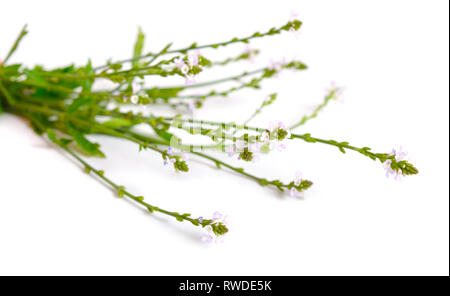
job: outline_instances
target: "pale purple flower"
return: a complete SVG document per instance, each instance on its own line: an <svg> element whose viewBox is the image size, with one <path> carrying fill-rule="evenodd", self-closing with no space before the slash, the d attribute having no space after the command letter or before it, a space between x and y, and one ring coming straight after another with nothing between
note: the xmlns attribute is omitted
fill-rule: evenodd
<svg viewBox="0 0 450 296"><path fill-rule="evenodd" d="M236 140L236 146L235 144L236 150L236 152L243 152L246 147L247 149L247 144L246 142L242 140L238 140L237 142Z"/></svg>
<svg viewBox="0 0 450 296"><path fill-rule="evenodd" d="M296 178L295 176L294 182L295 186L300 186L302 182L302 174L303 176L302 172L298 171L296 173Z"/></svg>
<svg viewBox="0 0 450 296"><path fill-rule="evenodd" d="M187 104L188 110L190 113L194 113L196 105L194 104L196 103L191 101Z"/></svg>
<svg viewBox="0 0 450 296"><path fill-rule="evenodd" d="M212 227L210 226L205 226L204 229L206 233L201 237L202 242L209 244L214 242L215 240L215 235L213 234Z"/></svg>
<svg viewBox="0 0 450 296"><path fill-rule="evenodd" d="M292 11L290 15L290 20L291 22L298 19L298 15L299 16L297 12L293 11Z"/></svg>
<svg viewBox="0 0 450 296"><path fill-rule="evenodd" d="M174 163L175 165L176 160L175 158L172 158L164 160L164 164L165 166L169 165L170 167L174 168Z"/></svg>
<svg viewBox="0 0 450 296"><path fill-rule="evenodd" d="M229 157L233 157L236 152L236 147L234 145L230 145L225 148L225 153L226 151Z"/></svg>
<svg viewBox="0 0 450 296"><path fill-rule="evenodd" d="M403 149L401 146L397 149L394 148L391 153L391 155L395 156L395 158L397 161L401 161L406 159L407 155L407 152L403 150Z"/></svg>
<svg viewBox="0 0 450 296"><path fill-rule="evenodd" d="M204 219L203 217L199 217L198 220L198 221L201 225L202 223L203 225Z"/></svg>
<svg viewBox="0 0 450 296"><path fill-rule="evenodd" d="M290 196L294 198L303 198L303 192L298 190L295 188L291 188L290 191Z"/></svg>
<svg viewBox="0 0 450 296"><path fill-rule="evenodd" d="M132 90L134 95L135 94L136 94L142 91L143 87L142 88L142 83L141 83L134 81L131 84Z"/></svg>
<svg viewBox="0 0 450 296"><path fill-rule="evenodd" d="M217 211L213 213L213 219L214 221L222 219L223 217L222 213L221 213Z"/></svg>
<svg viewBox="0 0 450 296"><path fill-rule="evenodd" d="M178 57L179 58L175 58L174 61L176 67L181 70L181 69L185 64L184 60L182 58Z"/></svg>
<svg viewBox="0 0 450 296"><path fill-rule="evenodd" d="M276 141L271 142L269 146L271 150L276 150L280 152L284 151L287 147L283 142L281 142L274 140Z"/></svg>
<svg viewBox="0 0 450 296"><path fill-rule="evenodd" d="M191 84L195 83L195 76L193 75L186 75L186 85L193 85Z"/></svg>
<svg viewBox="0 0 450 296"><path fill-rule="evenodd" d="M259 162L261 158L260 155L256 154L254 155L253 156L252 162L255 163Z"/></svg>
<svg viewBox="0 0 450 296"><path fill-rule="evenodd" d="M275 70L276 72L280 72L282 69L282 64L280 62L276 62L273 60L271 60L269 64L269 67L267 67L271 70Z"/></svg>
<svg viewBox="0 0 450 296"><path fill-rule="evenodd" d="M248 146L249 151L254 153L258 153L261 152L261 145L262 147L261 143L253 143Z"/></svg>
<svg viewBox="0 0 450 296"><path fill-rule="evenodd" d="M391 175L394 176L395 181L396 180L401 180L401 178L403 175L402 171L401 169L395 170L391 168L392 161L390 158L383 163L383 166L386 171L386 176L388 179Z"/></svg>
<svg viewBox="0 0 450 296"><path fill-rule="evenodd" d="M383 163L383 167L386 171L386 177L394 176L394 180L399 180L403 177L403 173L401 169L399 168L396 170L392 169L392 159L388 159ZM402 146L397 149L393 149L390 155L390 156L394 156L397 162L405 160L407 155L407 152L403 151L403 150Z"/></svg>
<svg viewBox="0 0 450 296"><path fill-rule="evenodd" d="M285 124L283 122L279 121L277 122L278 128L282 129L287 130L287 128Z"/></svg>
<svg viewBox="0 0 450 296"><path fill-rule="evenodd" d="M199 51L193 51L195 52L190 52L188 56L188 62L191 67L198 66L199 60Z"/></svg>
<svg viewBox="0 0 450 296"><path fill-rule="evenodd" d="M174 152L172 147L169 147L167 150L167 154L169 155L173 155Z"/></svg>
<svg viewBox="0 0 450 296"><path fill-rule="evenodd" d="M295 188L291 188L290 191L290 196L293 197L297 197L298 193L298 190Z"/></svg>

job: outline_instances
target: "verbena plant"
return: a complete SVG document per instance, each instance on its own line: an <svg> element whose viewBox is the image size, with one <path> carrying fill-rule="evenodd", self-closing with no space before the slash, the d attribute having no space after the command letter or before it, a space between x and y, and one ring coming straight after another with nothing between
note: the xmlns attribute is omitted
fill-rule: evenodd
<svg viewBox="0 0 450 296"><path fill-rule="evenodd" d="M208 230L206 240L211 241L227 233L228 229L222 215L216 212L211 219L195 218L187 213L180 213L163 209L130 192L124 187L108 178L103 171L93 167L83 156L105 157L99 144L87 140L86 135L100 134L127 140L136 144L139 150L149 150L160 155L164 163L178 172L188 172L187 156L192 155L213 163L220 169L230 170L263 186L271 186L281 191L288 191L292 197L298 196L313 185L311 181L304 179L299 175L290 183L260 177L213 157L207 152L226 153L246 162L254 161L258 156L276 149L283 149L286 141L301 140L311 143L320 143L336 147L344 154L348 149L383 164L387 175L401 176L418 174L418 170L406 160L404 151L394 150L390 153L375 153L368 147L356 147L346 142L316 138L309 134L297 134L292 131L315 117L328 103L339 95L340 89L336 87L331 88L320 105L310 114L304 116L295 124L289 127L277 122L269 127L256 127L248 125L251 120L276 100L277 94L271 94L244 124L199 120L183 115L168 117L156 115L150 106L165 104L172 107L183 105L191 109L200 108L203 101L212 97L225 96L245 88L260 88L261 82L275 76L283 70L301 71L307 68L301 61L271 63L268 67L247 71L221 79L200 83L195 82L196 76L207 69L253 58L259 51L249 49L237 56L213 62L199 52L240 43L248 43L253 39L279 34L285 31L298 31L302 23L298 20L291 20L283 26L271 29L263 33L257 32L245 38L234 38L228 41L204 45L192 44L182 49L172 49L172 44L168 44L160 52L143 54L144 34L139 30L132 59L117 61L110 61L100 67L93 67L90 61L84 66L79 67L74 65L50 70L37 66L30 68L20 64L8 64L9 60L27 32L25 25L6 57L0 64L0 113L7 112L28 119L35 132L46 137L78 161L87 173L95 176L114 189L120 197L127 197L146 208L151 213L157 212ZM147 75L164 77L179 76L186 78L186 84L172 87L145 86L144 79ZM189 143L174 133L177 129L195 135L200 135L210 140L209 146ZM105 90L94 90L93 85L100 80L109 80L115 86ZM235 86L221 91L208 88L227 82L235 82ZM150 135L138 131L135 127L143 124L149 126L155 132ZM203 93L194 95L186 94L186 90L207 88ZM134 106L133 111L123 111L125 105Z"/></svg>

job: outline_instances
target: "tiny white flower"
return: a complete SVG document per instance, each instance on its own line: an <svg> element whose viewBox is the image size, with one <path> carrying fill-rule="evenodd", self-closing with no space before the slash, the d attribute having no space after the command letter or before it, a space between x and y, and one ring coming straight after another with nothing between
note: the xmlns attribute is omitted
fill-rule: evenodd
<svg viewBox="0 0 450 296"><path fill-rule="evenodd" d="M264 132L261 136L261 142L264 143L268 144L270 141L270 134L268 132Z"/></svg>
<svg viewBox="0 0 450 296"><path fill-rule="evenodd" d="M136 104L140 103L139 102L139 96L135 95L132 95L130 101L131 99L131 103Z"/></svg>
<svg viewBox="0 0 450 296"><path fill-rule="evenodd" d="M181 70L182 74L187 75L187 74L189 71L189 66L185 64L181 67Z"/></svg>

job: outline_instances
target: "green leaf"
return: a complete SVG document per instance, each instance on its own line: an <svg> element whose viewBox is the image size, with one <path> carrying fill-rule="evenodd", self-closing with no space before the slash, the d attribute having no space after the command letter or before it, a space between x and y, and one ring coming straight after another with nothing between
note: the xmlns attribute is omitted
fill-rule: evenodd
<svg viewBox="0 0 450 296"><path fill-rule="evenodd" d="M134 48L133 57L134 59L132 63L133 68L139 65L139 61L137 58L141 56L142 54L143 49L144 45L145 37L144 33L143 33L141 28L139 26L137 38Z"/></svg>
<svg viewBox="0 0 450 296"><path fill-rule="evenodd" d="M167 89L161 88L151 88L153 89L148 89L146 92L150 98L160 98L164 99L176 97L180 91L181 91L185 88L165 88Z"/></svg>
<svg viewBox="0 0 450 296"><path fill-rule="evenodd" d="M56 135L53 130L49 129L48 128L46 132L49 139L56 144L58 144L59 143L57 139Z"/></svg>
<svg viewBox="0 0 450 296"><path fill-rule="evenodd" d="M69 133L73 138L79 147L84 151L90 156L105 157L104 153L100 151L99 147L101 146L99 144L90 142L83 134L74 128L71 124L67 123L66 124L67 128L68 126L68 131Z"/></svg>
<svg viewBox="0 0 450 296"><path fill-rule="evenodd" d="M20 64L12 64L14 65L4 66L3 65L2 71L4 75L5 76L12 77L16 77L21 75L20 70L20 69L22 65Z"/></svg>
<svg viewBox="0 0 450 296"><path fill-rule="evenodd" d="M136 124L131 121L126 119L120 118L114 118L110 120L103 123L101 124L104 126L113 129L124 127L131 127L135 125Z"/></svg>
<svg viewBox="0 0 450 296"><path fill-rule="evenodd" d="M72 102L72 104L68 107L67 111L70 113L72 113L76 111L83 106L91 104L96 102L91 98L84 97L80 97L76 99Z"/></svg>
<svg viewBox="0 0 450 296"><path fill-rule="evenodd" d="M24 37L28 34L27 27L26 23L16 39L14 44L13 45L8 54L4 60L3 63L6 64L9 59L14 53L18 47L18 46L23 38Z"/></svg>
<svg viewBox="0 0 450 296"><path fill-rule="evenodd" d="M170 143L172 138L174 135L164 130L155 128L154 126L153 128L154 130L158 136Z"/></svg>
<svg viewBox="0 0 450 296"><path fill-rule="evenodd" d="M87 79L86 79L82 85L83 92L90 92L92 88L93 84L93 81L89 78ZM83 69L86 76L89 76L95 74L95 73L93 70L92 63L90 59L89 60L85 68Z"/></svg>

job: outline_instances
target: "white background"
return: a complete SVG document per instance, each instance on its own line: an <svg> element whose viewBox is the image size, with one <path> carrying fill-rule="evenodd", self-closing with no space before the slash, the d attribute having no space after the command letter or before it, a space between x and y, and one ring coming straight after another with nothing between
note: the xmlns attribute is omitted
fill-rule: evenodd
<svg viewBox="0 0 450 296"><path fill-rule="evenodd" d="M286 152L270 154L248 169L258 175L290 182L299 168L315 184L302 200L295 200L225 171L219 171L200 161L191 161L191 173L178 176L162 166L161 157L150 152L138 153L134 145L97 136L109 158L92 161L113 179L162 208L207 216L218 210L231 216L230 233L223 244L208 246L200 242L201 230L158 214L152 216L125 200L116 198L112 192L87 175L70 159L34 134L23 120L3 113L0 117L0 275L24 274L91 275L449 275L449 176L448 1L130 1L34 1L2 0L0 7L0 56L4 57L23 24L28 23L30 32L12 61L31 66L38 63L51 67L74 62L81 65L90 57L97 66L109 58L130 57L138 24L147 34L146 51L156 51L172 40L178 48L196 41L200 44L243 36L285 23L294 10L305 23L298 38L289 33L251 43L264 51L255 64L242 63L211 73L203 73L200 79L207 80L220 75L229 75L268 64L270 58L299 58L310 66L309 70L301 73L285 73L278 78L264 83L261 91L241 91L227 99L215 98L196 113L196 117L241 121L248 117L268 93L279 91L279 101L255 121L254 125L265 126L270 119L292 123L320 103L332 80L345 87L345 93L339 102L332 103L319 117L298 131L329 139L346 140L358 146L370 146L377 152L388 152L395 146L404 146L421 173L398 182L385 178L381 165L356 153L341 154L336 148L293 140ZM238 53L246 47L238 45L222 51L203 51L207 57L216 58ZM170 83L184 83L176 78Z"/></svg>

